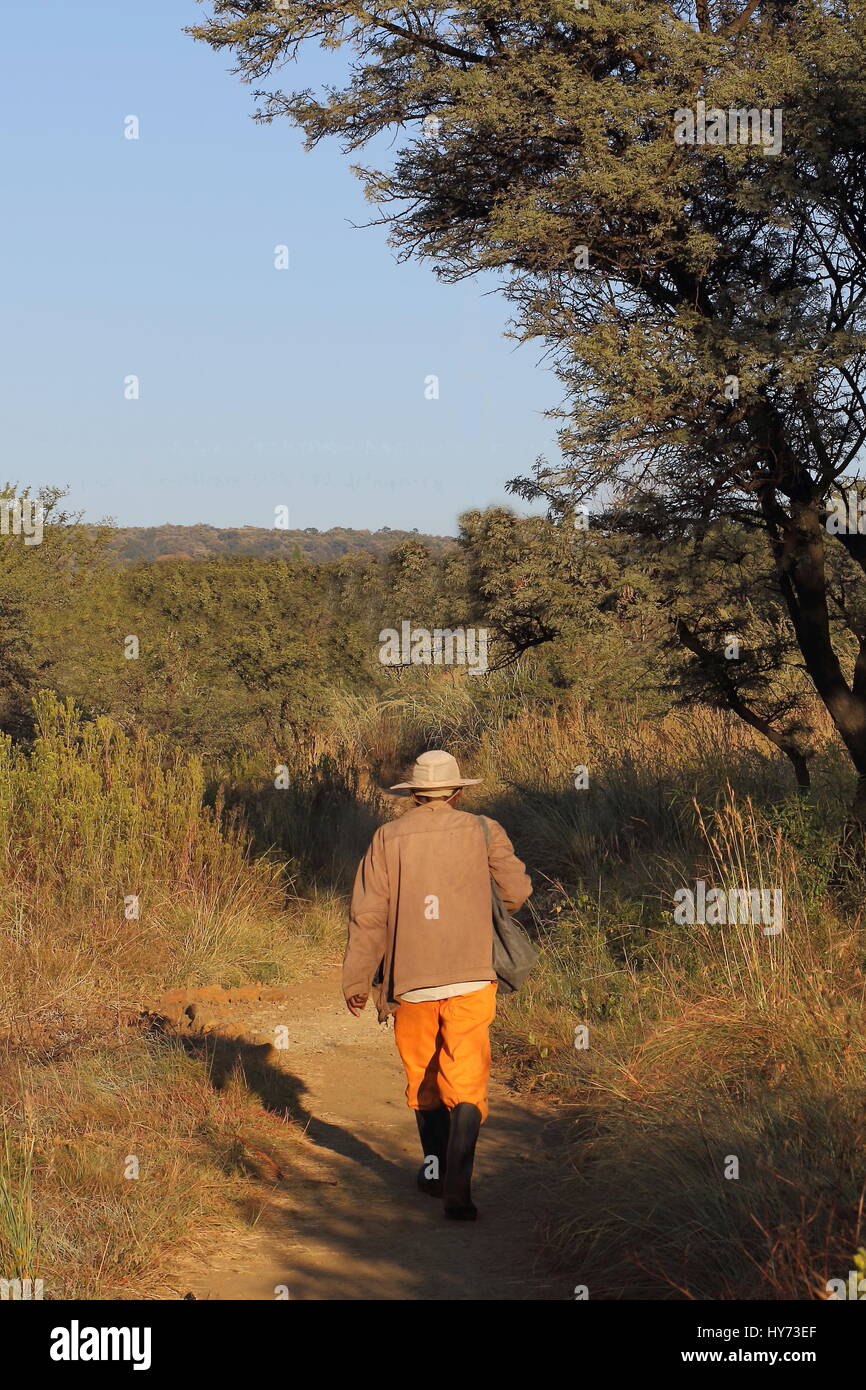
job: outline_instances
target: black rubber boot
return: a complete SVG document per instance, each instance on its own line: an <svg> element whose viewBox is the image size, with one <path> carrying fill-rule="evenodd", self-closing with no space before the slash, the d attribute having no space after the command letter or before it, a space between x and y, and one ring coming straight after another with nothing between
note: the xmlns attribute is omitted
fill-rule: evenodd
<svg viewBox="0 0 866 1390"><path fill-rule="evenodd" d="M477 1218L477 1210L471 1199L471 1181L475 1151L481 1123L481 1111L473 1103L461 1102L452 1109L450 1119L450 1132L444 1188L444 1208L446 1217L456 1220L473 1221Z"/></svg>
<svg viewBox="0 0 866 1390"><path fill-rule="evenodd" d="M433 1110L416 1110L416 1118L423 1151L425 1158L418 1172L417 1183L419 1190L430 1196L439 1197L443 1196L443 1183L446 1167L449 1136L449 1111L443 1104ZM438 1177L428 1176L432 1166L429 1161L433 1156L438 1162Z"/></svg>

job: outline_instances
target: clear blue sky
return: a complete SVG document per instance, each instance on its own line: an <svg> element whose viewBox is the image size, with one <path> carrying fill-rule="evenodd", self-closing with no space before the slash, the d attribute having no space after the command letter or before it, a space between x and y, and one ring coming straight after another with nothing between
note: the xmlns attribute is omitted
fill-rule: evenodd
<svg viewBox="0 0 866 1390"><path fill-rule="evenodd" d="M461 509L507 500L503 481L529 469L538 452L555 459L554 425L542 415L559 397L555 380L538 362L541 350L502 338L508 307L479 283L442 286L427 266L396 264L383 228L352 229L372 213L336 145L305 154L300 133L286 122L260 127L251 118L252 92L228 71L229 61L181 32L202 13L193 0L46 0L38 5L4 5L1 133L5 211L0 232L7 327L0 352L7 479L21 483L70 485L69 504L92 520L110 516L120 524L273 525L275 505L288 505L291 526L403 527L451 533ZM274 85L317 86L341 61L312 49ZM140 377L141 399L124 400L124 377ZM275 245L289 246L290 270L274 270ZM440 400L424 399L427 374L440 377ZM124 118L140 119L140 140L123 138Z"/></svg>

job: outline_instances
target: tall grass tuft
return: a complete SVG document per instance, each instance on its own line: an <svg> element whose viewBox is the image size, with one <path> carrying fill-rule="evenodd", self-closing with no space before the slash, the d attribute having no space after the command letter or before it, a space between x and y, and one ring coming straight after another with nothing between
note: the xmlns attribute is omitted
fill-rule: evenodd
<svg viewBox="0 0 866 1390"><path fill-rule="evenodd" d="M206 1075L192 1059L146 1036L138 1024L141 1011L168 985L286 978L308 963L314 943L291 931L292 915L285 912L286 882L280 863L252 856L246 831L203 804L204 774L201 764L155 737L125 733L108 719L85 722L74 708L46 694L38 702L36 736L29 752L0 739L0 1066L0 1279L44 1277L45 1298L134 1297L160 1288L160 1263L180 1240L188 1241L221 1211L224 1220L239 1174L227 1156L238 1150L237 1129L251 1118L240 1097L231 1102L215 1095ZM140 1177L130 1181L126 1172L130 1155L141 1163Z"/></svg>
<svg viewBox="0 0 866 1390"><path fill-rule="evenodd" d="M13 1137L10 1127L4 1124L2 1128L2 1145L0 1149L0 1278L31 1280L38 1278L38 1233L33 1201L33 1175L34 1141L32 1134L26 1137L19 1135Z"/></svg>
<svg viewBox="0 0 866 1390"><path fill-rule="evenodd" d="M106 1003L134 1005L156 986L190 980L212 982L251 969L255 962L289 958L291 948L275 924L284 894L279 866L266 859L252 860L241 828L220 826L218 815L203 806L204 772L197 760L143 734L127 735L107 718L85 723L72 706L45 694L39 699L37 735L30 754L0 739L0 935L6 963L0 988L0 1033L14 1036L19 1046L64 1047L73 1036L110 1025Z"/></svg>

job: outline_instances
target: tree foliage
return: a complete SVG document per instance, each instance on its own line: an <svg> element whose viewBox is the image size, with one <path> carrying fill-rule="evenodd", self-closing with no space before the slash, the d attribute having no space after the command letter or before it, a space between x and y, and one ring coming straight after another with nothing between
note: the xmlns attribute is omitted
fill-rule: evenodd
<svg viewBox="0 0 866 1390"><path fill-rule="evenodd" d="M847 550L861 584L866 563L866 537L858 533L829 537L824 525L829 494L857 465L865 438L866 146L864 139L864 0L591 0L586 10L571 3L429 4L421 7L217 0L195 36L232 51L243 79L260 86L309 42L344 52L344 82L324 92L261 90L258 117L287 116L304 128L309 144L334 135L352 152L388 129L403 140L387 167L359 170L400 254L427 257L445 279L494 270L515 307L515 333L544 340L565 386L560 441L567 467L553 471L544 463L512 484L524 497L546 498L557 516L583 497L627 502L635 488L655 495L688 551L715 521L729 522L763 537L766 574L774 576L805 670L836 724L866 791L866 627L846 628L841 649L833 619L831 546ZM781 148L750 138L732 143L678 143L677 114L702 102L711 112L754 109L781 123ZM857 647L853 669L845 670L848 637Z"/></svg>

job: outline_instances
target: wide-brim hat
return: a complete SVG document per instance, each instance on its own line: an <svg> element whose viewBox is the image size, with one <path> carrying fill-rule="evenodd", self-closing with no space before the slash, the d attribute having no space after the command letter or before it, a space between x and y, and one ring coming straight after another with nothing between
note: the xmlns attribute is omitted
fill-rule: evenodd
<svg viewBox="0 0 866 1390"><path fill-rule="evenodd" d="M463 778L460 774L460 769L455 757L443 750L434 750L422 753L414 763L411 772L411 780L393 785L390 790L436 791L442 789L451 789L480 783L481 779L473 778Z"/></svg>

